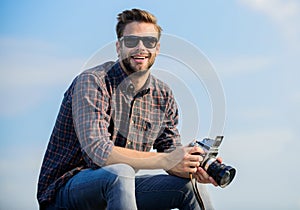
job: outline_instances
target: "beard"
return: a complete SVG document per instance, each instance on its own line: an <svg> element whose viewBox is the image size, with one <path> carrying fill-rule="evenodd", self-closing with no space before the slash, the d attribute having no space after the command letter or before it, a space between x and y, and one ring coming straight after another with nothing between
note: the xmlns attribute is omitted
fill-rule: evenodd
<svg viewBox="0 0 300 210"><path fill-rule="evenodd" d="M122 57L121 61L126 71L130 74L135 73L135 75L142 75L146 73L147 73L154 63L155 59L154 55L152 53L148 53L148 60L147 65L144 69L140 69L132 65L131 62L132 57L131 55L123 56ZM137 54L139 53L137 52L133 53L132 54L132 55Z"/></svg>

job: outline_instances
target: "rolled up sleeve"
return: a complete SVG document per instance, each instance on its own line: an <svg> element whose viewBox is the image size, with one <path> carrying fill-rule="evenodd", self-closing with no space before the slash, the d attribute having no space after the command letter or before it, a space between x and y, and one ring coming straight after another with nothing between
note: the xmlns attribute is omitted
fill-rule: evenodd
<svg viewBox="0 0 300 210"><path fill-rule="evenodd" d="M99 79L97 76L91 73L84 73L79 75L75 84L72 99L72 112L74 123L75 130L80 143L81 144L82 152L86 154L92 162L101 167L105 165L106 161L112 150L114 144L110 139L110 132L109 134L108 129L110 122L110 117L108 113L109 105L109 97L104 80Z"/></svg>

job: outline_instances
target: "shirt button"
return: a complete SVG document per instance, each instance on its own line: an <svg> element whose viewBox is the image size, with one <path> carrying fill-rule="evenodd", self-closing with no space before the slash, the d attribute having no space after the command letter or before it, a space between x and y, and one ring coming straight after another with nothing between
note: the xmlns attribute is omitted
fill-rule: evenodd
<svg viewBox="0 0 300 210"><path fill-rule="evenodd" d="M133 94L135 89L134 85L132 84L130 84L127 88L127 93L129 94Z"/></svg>

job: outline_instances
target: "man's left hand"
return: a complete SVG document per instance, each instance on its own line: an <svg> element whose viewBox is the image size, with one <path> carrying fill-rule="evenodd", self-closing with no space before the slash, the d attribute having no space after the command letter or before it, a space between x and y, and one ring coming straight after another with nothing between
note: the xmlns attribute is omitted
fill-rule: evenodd
<svg viewBox="0 0 300 210"><path fill-rule="evenodd" d="M219 186L218 185L214 179L208 175L206 171L203 168L199 167L197 168L197 172L193 174L194 178L200 183L206 184L207 183L211 183L215 186Z"/></svg>
<svg viewBox="0 0 300 210"><path fill-rule="evenodd" d="M218 185L214 179L210 176L208 174L202 167L198 167L196 173L193 174L193 177L200 183L204 183L202 184L209 183L210 183L214 185L214 186L218 186ZM221 164L222 160L220 157L219 157L218 156L217 161L219 161Z"/></svg>

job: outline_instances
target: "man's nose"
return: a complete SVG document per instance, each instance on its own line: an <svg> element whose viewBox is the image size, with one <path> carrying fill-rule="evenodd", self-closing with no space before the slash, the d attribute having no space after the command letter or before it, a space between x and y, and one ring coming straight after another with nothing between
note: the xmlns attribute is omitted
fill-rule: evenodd
<svg viewBox="0 0 300 210"><path fill-rule="evenodd" d="M146 49L146 47L144 45L143 41L141 40L140 39L136 47L136 48L141 49Z"/></svg>

